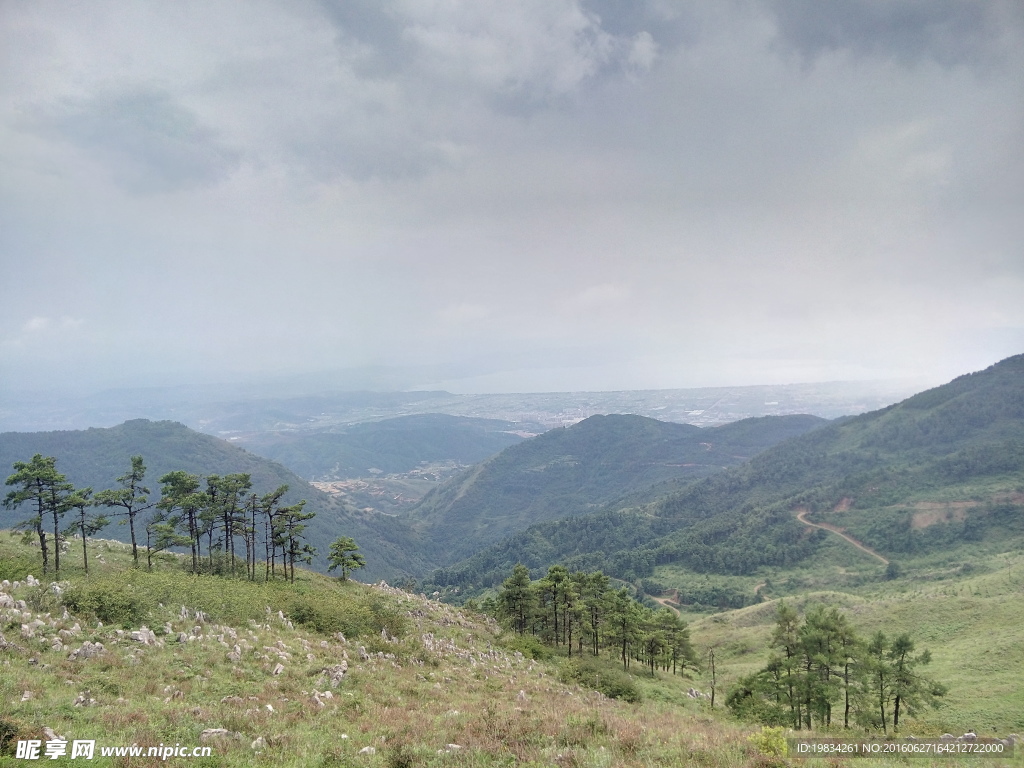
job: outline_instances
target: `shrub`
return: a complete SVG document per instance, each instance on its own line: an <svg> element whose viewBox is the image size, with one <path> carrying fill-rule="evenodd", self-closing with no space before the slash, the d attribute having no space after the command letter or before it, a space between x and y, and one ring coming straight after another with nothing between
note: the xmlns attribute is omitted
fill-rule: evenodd
<svg viewBox="0 0 1024 768"><path fill-rule="evenodd" d="M524 635L510 634L502 637L501 642L507 649L513 652L517 651L521 653L526 657L536 660L545 660L551 658L552 654L552 650L533 635L523 634Z"/></svg>
<svg viewBox="0 0 1024 768"><path fill-rule="evenodd" d="M127 579L113 579L109 581L77 584L67 590L62 601L72 613L94 616L105 624L118 624L125 627L136 626L143 622L151 607L145 599Z"/></svg>
<svg viewBox="0 0 1024 768"><path fill-rule="evenodd" d="M654 580L645 578L640 581L641 590L645 593L652 596L660 596L664 595L668 592L668 588L663 584Z"/></svg>
<svg viewBox="0 0 1024 768"><path fill-rule="evenodd" d="M14 757L15 751L15 746L17 741L34 737L26 732L15 722L0 716L0 756L6 755Z"/></svg>
<svg viewBox="0 0 1024 768"><path fill-rule="evenodd" d="M598 691L610 698L621 699L628 702L638 702L643 697L631 678L616 665L606 665L594 660L580 660L574 659L564 664L560 672L560 677L564 683L573 683Z"/></svg>
<svg viewBox="0 0 1024 768"><path fill-rule="evenodd" d="M39 571L40 562L38 558L20 552L6 553L0 559L0 580L24 580L27 575Z"/></svg>
<svg viewBox="0 0 1024 768"><path fill-rule="evenodd" d="M771 758L785 757L787 750L787 743L784 734L784 729L780 727L763 726L760 731L750 735L748 738L761 754Z"/></svg>

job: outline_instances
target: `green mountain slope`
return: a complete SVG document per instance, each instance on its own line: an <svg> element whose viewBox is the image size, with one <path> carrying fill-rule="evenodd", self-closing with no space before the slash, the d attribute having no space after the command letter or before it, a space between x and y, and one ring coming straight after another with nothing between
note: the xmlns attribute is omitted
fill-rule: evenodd
<svg viewBox="0 0 1024 768"><path fill-rule="evenodd" d="M890 558L954 548L971 542L1013 549L1024 539L1024 355L1010 358L979 373L967 375L882 410L839 421L769 449L743 465L719 473L648 504L627 509L612 507L583 518L548 522L519 533L462 564L431 576L439 584L487 584L520 560L534 568L558 562L581 568L602 568L614 575L631 580L650 575L657 565L675 564L699 573L752 574L765 567L790 567L817 553L832 534L800 524L793 513L805 508L811 521L833 524Z"/></svg>
<svg viewBox="0 0 1024 768"><path fill-rule="evenodd" d="M151 489L151 501L159 495L159 479L164 473L181 469L201 476L242 472L251 474L255 492L266 493L285 483L291 486L285 502L308 501L307 509L318 513L309 523L307 538L320 552L313 566L323 570L328 546L337 536L350 536L356 539L367 559L367 568L359 573L362 578L373 579L387 577L424 567L421 541L403 522L392 517L363 513L346 508L281 465L250 453L230 443L189 429L183 425L167 421L133 420L112 428L33 433L0 433L0 472L6 480L15 461L26 461L36 453L56 457L58 470L78 487L91 486L96 490L114 487L116 478L129 468L131 455L142 455L147 465L146 485ZM8 528L28 515L28 511L0 509L0 528ZM119 538L127 533L124 527L112 524L101 535Z"/></svg>
<svg viewBox="0 0 1024 768"><path fill-rule="evenodd" d="M475 464L525 439L515 432L533 428L541 432L539 425L526 425L494 419L480 419L439 414L422 414L353 425L341 429L326 431L295 430L257 433L241 436L234 442L255 453L283 464L302 476L312 480L329 480L364 477L376 472L388 474L410 471L425 462L454 461L460 464Z"/></svg>
<svg viewBox="0 0 1024 768"><path fill-rule="evenodd" d="M712 429L662 422L644 417L627 415L594 416L568 428L555 429L508 449L429 493L409 514L417 529L435 544L441 564L472 555L474 551L536 523L589 513L618 498L647 491L661 483L692 481L740 463L768 447L828 423L814 416L786 416L749 419Z"/></svg>

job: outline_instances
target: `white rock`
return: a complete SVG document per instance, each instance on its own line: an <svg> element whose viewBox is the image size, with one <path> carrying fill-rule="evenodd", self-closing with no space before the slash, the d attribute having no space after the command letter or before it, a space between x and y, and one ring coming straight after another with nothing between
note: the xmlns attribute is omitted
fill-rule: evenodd
<svg viewBox="0 0 1024 768"><path fill-rule="evenodd" d="M213 728L203 730L200 736L200 741L204 742L216 740L221 740L230 738L234 736L232 732L224 728Z"/></svg>

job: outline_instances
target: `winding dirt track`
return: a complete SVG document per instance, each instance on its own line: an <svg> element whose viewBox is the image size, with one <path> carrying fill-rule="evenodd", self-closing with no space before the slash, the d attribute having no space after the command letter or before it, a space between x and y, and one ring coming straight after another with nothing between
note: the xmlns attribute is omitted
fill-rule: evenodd
<svg viewBox="0 0 1024 768"><path fill-rule="evenodd" d="M681 615L681 611L673 605L669 604L669 598L650 596L652 600L663 606L668 608L675 612L677 615ZM675 590L674 596L677 604L678 602L678 590Z"/></svg>
<svg viewBox="0 0 1024 768"><path fill-rule="evenodd" d="M809 511L805 508L798 508L796 511L796 518L802 523L810 527L819 528L835 534L839 536L860 550L879 560L885 565L889 565L889 560L865 545L845 533L843 530L828 524L818 524L810 522L805 517Z"/></svg>

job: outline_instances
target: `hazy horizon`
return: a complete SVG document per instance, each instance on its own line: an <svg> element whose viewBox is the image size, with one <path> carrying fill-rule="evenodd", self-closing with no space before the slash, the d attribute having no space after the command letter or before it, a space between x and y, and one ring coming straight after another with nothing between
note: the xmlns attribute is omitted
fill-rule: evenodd
<svg viewBox="0 0 1024 768"><path fill-rule="evenodd" d="M66 4L45 0L0 8L0 393L0 397L45 390L77 396L119 388L236 385L282 377L337 378L379 388L490 392L619 391L837 381L913 380L936 385L1024 350L1024 6L1011 0L817 4L792 0L722 3L599 0L439 3L432 0L255 2Z"/></svg>

